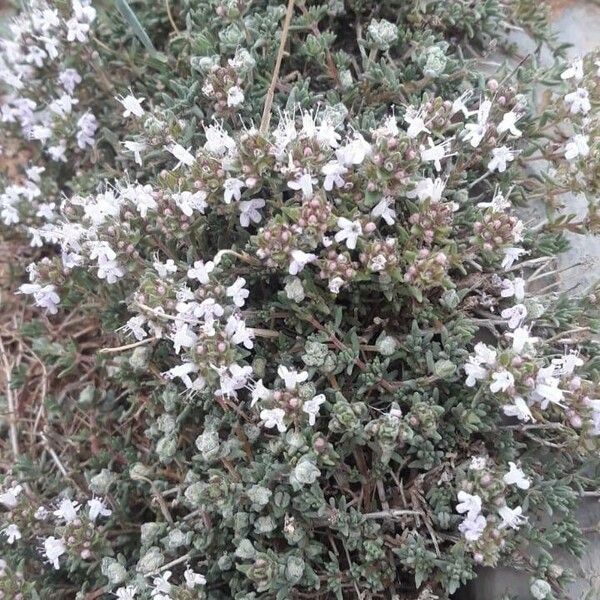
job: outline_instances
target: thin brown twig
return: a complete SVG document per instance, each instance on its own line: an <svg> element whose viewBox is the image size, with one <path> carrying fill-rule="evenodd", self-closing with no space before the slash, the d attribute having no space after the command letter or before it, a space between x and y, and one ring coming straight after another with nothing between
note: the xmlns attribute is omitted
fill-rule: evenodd
<svg viewBox="0 0 600 600"><path fill-rule="evenodd" d="M17 423L17 400L11 388L12 382L12 366L8 360L4 345L0 336L0 353L2 360L5 378L5 388L8 407L9 435L10 442L14 460L17 461L19 454L19 449Z"/></svg>
<svg viewBox="0 0 600 600"><path fill-rule="evenodd" d="M124 351L138 347L147 344L156 340L158 338L151 337L136 342L121 346L117 347L110 347L99 349L98 352L100 354L119 353L118 352Z"/></svg>
<svg viewBox="0 0 600 600"><path fill-rule="evenodd" d="M180 31L175 22L171 11L170 4L169 0L165 0L165 3L167 15L171 25L176 34L180 34Z"/></svg>
<svg viewBox="0 0 600 600"><path fill-rule="evenodd" d="M271 113L275 90L278 82L279 74L289 30L290 23L294 8L295 0L288 0L284 23L281 34L280 43L270 85L266 95L260 127L260 132L262 136L266 135L270 123Z"/></svg>
<svg viewBox="0 0 600 600"><path fill-rule="evenodd" d="M399 517L410 515L415 515L422 516L424 512L416 510L392 509L387 510L379 511L368 513L364 513L362 516L366 519L393 519Z"/></svg>

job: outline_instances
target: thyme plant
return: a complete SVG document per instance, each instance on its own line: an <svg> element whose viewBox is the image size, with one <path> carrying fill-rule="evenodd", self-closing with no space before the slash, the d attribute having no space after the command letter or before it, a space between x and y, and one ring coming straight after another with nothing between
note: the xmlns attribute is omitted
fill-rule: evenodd
<svg viewBox="0 0 600 600"><path fill-rule="evenodd" d="M568 248L568 235L599 232L600 143L600 53L568 60L548 28L545 11L525 0L288 0L168 0L164 3L30 0L12 19L1 45L2 190L0 204L4 255L0 358L3 373L0 597L144 600L333 598L448 599L484 566L510 566L530 574L533 599L561 598L571 573L554 558L557 547L579 556L585 543L574 513L582 496L599 493L598 289L562 293L557 256ZM537 42L537 51L519 57L506 34L518 26ZM566 194L582 194L590 205L585 214L571 215L564 207ZM531 205L546 217L524 217ZM539 58L549 48L554 59L548 65Z"/></svg>

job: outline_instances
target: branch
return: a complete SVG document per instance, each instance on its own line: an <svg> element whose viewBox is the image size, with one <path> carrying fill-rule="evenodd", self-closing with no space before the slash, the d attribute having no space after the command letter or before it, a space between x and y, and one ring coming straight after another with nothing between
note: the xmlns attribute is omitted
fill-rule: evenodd
<svg viewBox="0 0 600 600"><path fill-rule="evenodd" d="M8 407L9 437L14 461L17 461L19 454L19 450L17 426L17 404L15 396L11 387L12 383L12 367L8 360L3 342L0 337L0 352L4 369L5 381L5 388Z"/></svg>
<svg viewBox="0 0 600 600"><path fill-rule="evenodd" d="M260 127L260 131L261 135L265 136L269 127L271 114L271 110L273 102L275 90L279 76L280 69L282 61L292 15L294 7L295 0L288 0L288 3L278 51L270 85L266 97Z"/></svg>

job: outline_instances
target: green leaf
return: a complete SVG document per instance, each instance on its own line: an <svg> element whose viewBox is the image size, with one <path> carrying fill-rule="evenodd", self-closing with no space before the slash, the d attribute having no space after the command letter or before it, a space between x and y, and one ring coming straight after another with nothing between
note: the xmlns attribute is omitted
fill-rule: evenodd
<svg viewBox="0 0 600 600"><path fill-rule="evenodd" d="M151 40L133 11L126 0L115 0L117 8L130 26L136 36L148 51L155 54L156 50Z"/></svg>

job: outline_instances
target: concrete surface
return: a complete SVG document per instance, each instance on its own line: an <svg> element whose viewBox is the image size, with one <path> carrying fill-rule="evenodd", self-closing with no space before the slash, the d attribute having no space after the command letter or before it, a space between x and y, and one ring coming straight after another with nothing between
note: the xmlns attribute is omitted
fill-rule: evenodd
<svg viewBox="0 0 600 600"><path fill-rule="evenodd" d="M600 600L600 536L598 532L600 525L600 503L597 499L587 498L582 501L578 516L584 530L588 530L588 544L580 561L559 552L556 553L557 563L568 567L574 571L576 579L568 588L568 600ZM571 57L584 54L600 46L600 3L591 1L554 0L552 18L559 40L574 45L568 52ZM559 266L565 270L561 273L560 282L563 290L574 289L581 292L600 279L600 238L589 236L569 235L571 249L559 257ZM476 580L456 594L457 600L530 600L529 577L513 569L503 568L499 569L481 569L479 576ZM583 195L565 197L566 212L585 214L587 202ZM534 48L530 39L518 32L511 36L524 54ZM528 208L522 218L530 217L535 223L544 218L543 208L534 206Z"/></svg>
<svg viewBox="0 0 600 600"><path fill-rule="evenodd" d="M600 47L600 5L596 2L580 2L571 2L553 15L554 24L560 40L574 45L569 52L571 56L582 55ZM589 236L568 235L572 248L560 258L560 266L567 267L574 265L579 265L564 272L561 278L564 290L575 287L581 290L587 288L600 279L600 238ZM571 196L566 202L569 212L574 212L579 215L585 214L587 205L586 197L580 196Z"/></svg>

